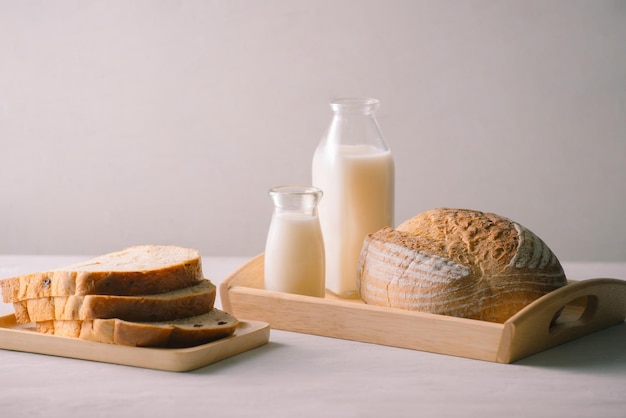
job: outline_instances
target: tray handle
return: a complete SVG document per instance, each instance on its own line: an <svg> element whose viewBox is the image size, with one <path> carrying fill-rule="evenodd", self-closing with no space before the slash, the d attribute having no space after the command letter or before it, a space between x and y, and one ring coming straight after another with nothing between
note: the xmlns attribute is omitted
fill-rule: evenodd
<svg viewBox="0 0 626 418"><path fill-rule="evenodd" d="M626 317L626 280L599 278L573 282L534 301L505 322L497 357L498 362L509 363L546 349L592 333L624 321Z"/></svg>

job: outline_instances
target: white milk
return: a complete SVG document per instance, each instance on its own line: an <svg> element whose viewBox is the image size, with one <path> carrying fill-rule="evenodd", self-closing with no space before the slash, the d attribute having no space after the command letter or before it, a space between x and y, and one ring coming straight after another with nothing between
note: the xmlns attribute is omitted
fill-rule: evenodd
<svg viewBox="0 0 626 418"><path fill-rule="evenodd" d="M394 201L394 164L391 152L366 145L342 145L317 148L313 160L313 185L323 190L324 196L319 205L318 210L326 252L326 289L339 296L348 297L356 295L356 271L361 248L366 235L387 226L393 227Z"/></svg>
<svg viewBox="0 0 626 418"><path fill-rule="evenodd" d="M318 217L305 214L289 212L274 212L266 241L265 258L265 289L298 294L321 297L325 296L324 273L324 245Z"/></svg>

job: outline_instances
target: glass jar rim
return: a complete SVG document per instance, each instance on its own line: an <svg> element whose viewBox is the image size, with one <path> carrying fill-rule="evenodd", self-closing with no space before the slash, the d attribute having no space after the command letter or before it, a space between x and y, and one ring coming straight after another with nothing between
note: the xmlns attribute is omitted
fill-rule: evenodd
<svg viewBox="0 0 626 418"><path fill-rule="evenodd" d="M312 216L316 215L316 206L323 196L322 190L313 186L289 185L277 186L270 189L269 194L274 203L275 209L280 212L298 212Z"/></svg>
<svg viewBox="0 0 626 418"><path fill-rule="evenodd" d="M370 106L376 106L380 103L378 99L366 97L362 98L351 98L348 97L344 98L337 98L330 101L331 106L335 106L345 108L358 108Z"/></svg>
<svg viewBox="0 0 626 418"><path fill-rule="evenodd" d="M269 189L269 194L289 194L296 195L317 194L321 194L322 190L318 188L313 186L301 185L283 185L279 186L276 186Z"/></svg>
<svg viewBox="0 0 626 418"><path fill-rule="evenodd" d="M330 101L331 104L350 106L356 106L371 105L378 104L379 100L374 98L368 97L343 97L339 98L336 98Z"/></svg>

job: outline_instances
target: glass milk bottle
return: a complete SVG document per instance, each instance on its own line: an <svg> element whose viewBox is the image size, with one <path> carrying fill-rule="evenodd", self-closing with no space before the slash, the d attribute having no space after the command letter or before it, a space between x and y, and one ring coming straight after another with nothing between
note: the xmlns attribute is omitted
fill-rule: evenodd
<svg viewBox="0 0 626 418"><path fill-rule="evenodd" d="M324 244L317 211L317 206L322 196L322 191L315 187L303 186L281 186L270 189L269 194L274 203L274 210L267 238L264 259L264 271L265 289L311 296L324 297L325 293L324 268L325 263Z"/></svg>
<svg viewBox="0 0 626 418"><path fill-rule="evenodd" d="M368 98L347 98L334 100L330 104L334 114L326 135L322 139L314 153L312 168L312 184L324 191L324 199L319 206L319 214L324 240L326 259L326 289L341 297L358 297L356 286L356 272L361 248L366 235L387 226L393 227L394 217L394 163L391 152L385 141L375 117L375 111L379 105L379 100Z"/></svg>

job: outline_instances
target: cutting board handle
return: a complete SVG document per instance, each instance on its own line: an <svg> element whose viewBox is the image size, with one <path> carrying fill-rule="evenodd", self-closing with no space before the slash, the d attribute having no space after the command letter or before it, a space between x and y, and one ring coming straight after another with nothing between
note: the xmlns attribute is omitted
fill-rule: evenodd
<svg viewBox="0 0 626 418"><path fill-rule="evenodd" d="M626 280L598 278L573 282L543 296L527 306L505 322L505 326L498 353L498 361L508 363L532 354L622 322L626 319Z"/></svg>

